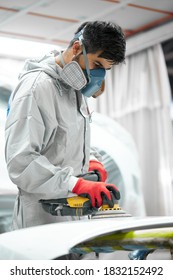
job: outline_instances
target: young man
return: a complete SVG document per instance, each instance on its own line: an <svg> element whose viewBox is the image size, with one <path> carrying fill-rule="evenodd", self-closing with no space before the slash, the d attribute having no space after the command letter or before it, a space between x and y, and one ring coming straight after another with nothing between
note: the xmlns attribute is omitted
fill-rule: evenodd
<svg viewBox="0 0 173 280"><path fill-rule="evenodd" d="M90 149L89 111L86 99L91 96L95 97L101 93L106 70L111 69L113 65L124 61L125 53L125 38L120 27L111 23L97 21L83 23L79 28L67 49L55 55L53 52L41 59L27 60L23 70L20 75L18 84L11 96L6 124L6 144L5 151L7 166L10 178L18 188L18 195L14 206L13 229L16 229L65 220L64 218L50 215L44 211L39 200L44 199L61 198L74 195L83 195L90 198L93 207L100 207L102 203L102 195L106 197L111 208L112 202L110 191L119 199L119 192L116 186L106 184L107 173L100 161L98 154ZM88 181L78 176L92 170L99 171L101 182Z"/></svg>

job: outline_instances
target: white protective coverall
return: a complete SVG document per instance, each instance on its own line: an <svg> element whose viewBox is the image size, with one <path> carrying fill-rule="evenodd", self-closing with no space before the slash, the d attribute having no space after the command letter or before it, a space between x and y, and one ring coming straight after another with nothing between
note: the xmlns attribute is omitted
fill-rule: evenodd
<svg viewBox="0 0 173 280"><path fill-rule="evenodd" d="M72 195L71 191L78 180L75 176L87 172L90 154L98 158L97 152L90 150L90 139L89 116L88 109L85 98L80 92L76 91L63 82L60 76L62 68L56 64L54 54L50 54L40 59L27 60L23 70L19 77L19 82L10 99L10 110L7 118L5 131L6 137L5 153L8 172L13 183L17 185L19 192L15 204L13 222L13 229L15 229L66 220L67 218L53 216L45 212L38 200L43 199L60 198Z"/></svg>

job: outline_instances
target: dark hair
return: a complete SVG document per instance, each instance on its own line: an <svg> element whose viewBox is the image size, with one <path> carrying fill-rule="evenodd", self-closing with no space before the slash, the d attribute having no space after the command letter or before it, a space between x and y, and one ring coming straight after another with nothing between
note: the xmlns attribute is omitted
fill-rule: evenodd
<svg viewBox="0 0 173 280"><path fill-rule="evenodd" d="M92 22L85 22L80 26L79 27L75 33L75 37L70 43L70 47L78 38L78 34L83 28L83 43L86 49L87 54L88 53L95 53L99 51L102 51L100 55L99 56L113 62L113 64L118 64L124 61L125 60L125 56L126 44L125 36L120 26L111 22L99 21L94 21Z"/></svg>

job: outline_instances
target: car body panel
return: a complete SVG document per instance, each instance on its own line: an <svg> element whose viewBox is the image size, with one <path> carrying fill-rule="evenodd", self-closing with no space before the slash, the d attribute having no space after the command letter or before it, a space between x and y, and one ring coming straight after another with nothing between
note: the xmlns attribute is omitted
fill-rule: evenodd
<svg viewBox="0 0 173 280"><path fill-rule="evenodd" d="M112 234L137 230L164 228L173 228L173 217L149 217L141 218L125 217L123 218L109 218L97 220L82 219L77 221L51 224L28 228L4 233L0 235L0 259L9 259L18 260L27 259L38 260L55 259L71 252L72 249L78 244L84 242L87 247L87 240L91 242L92 239L102 236L107 236L115 247L116 245L116 240L111 239Z"/></svg>

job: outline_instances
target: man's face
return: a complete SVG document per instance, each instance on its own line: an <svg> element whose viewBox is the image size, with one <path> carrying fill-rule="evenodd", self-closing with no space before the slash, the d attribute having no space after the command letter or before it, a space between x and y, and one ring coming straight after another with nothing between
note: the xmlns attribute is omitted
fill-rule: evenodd
<svg viewBox="0 0 173 280"><path fill-rule="evenodd" d="M94 54L88 53L87 55L89 68L90 70L93 69L104 68L106 70L110 70L112 68L113 64L112 62L107 60L107 59L100 57L99 56L101 52L100 51ZM87 69L86 68L85 63L84 56L82 52L79 53L79 54L75 56L74 60L78 63L83 70ZM95 98L99 96L103 93L105 86L105 81L103 81L102 84L101 88L91 97Z"/></svg>

